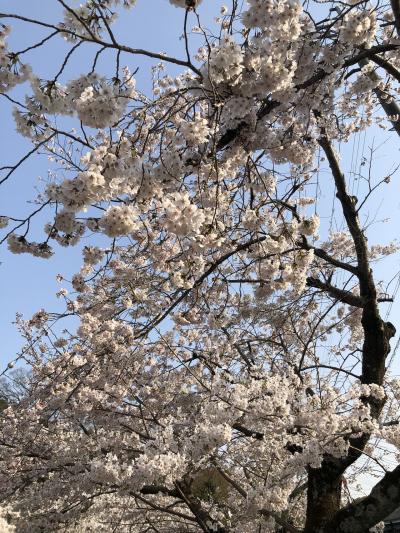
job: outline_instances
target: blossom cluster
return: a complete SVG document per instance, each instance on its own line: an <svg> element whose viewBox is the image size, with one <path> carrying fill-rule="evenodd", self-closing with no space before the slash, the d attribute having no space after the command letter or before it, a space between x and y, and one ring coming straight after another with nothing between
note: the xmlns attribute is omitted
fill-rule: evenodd
<svg viewBox="0 0 400 533"><path fill-rule="evenodd" d="M112 125L120 120L126 108L129 98L135 98L135 83L128 70L125 70L125 83L121 85L115 82L108 82L104 76L100 76L94 73L83 75L63 86L57 82L46 83L34 76L31 81L35 103L39 103L41 111L54 114L77 114L82 123L93 128L103 128ZM28 99L26 104L34 113L36 108L32 106L32 102Z"/></svg>
<svg viewBox="0 0 400 533"><path fill-rule="evenodd" d="M377 27L376 15L374 11L369 11L353 9L344 17L339 28L340 32L340 41L346 44L369 46L374 40L376 33L376 25Z"/></svg>
<svg viewBox="0 0 400 533"><path fill-rule="evenodd" d="M0 93L8 92L18 84L25 82L29 77L31 73L31 70L29 66L21 63L18 57L13 53L7 50L6 39L10 32L10 27L1 24L0 27Z"/></svg>

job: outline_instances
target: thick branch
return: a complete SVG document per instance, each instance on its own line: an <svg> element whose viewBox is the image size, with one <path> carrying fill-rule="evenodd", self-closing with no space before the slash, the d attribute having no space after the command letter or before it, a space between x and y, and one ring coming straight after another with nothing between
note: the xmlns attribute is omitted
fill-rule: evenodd
<svg viewBox="0 0 400 533"><path fill-rule="evenodd" d="M373 90L379 102L397 134L400 136L400 108L393 98L380 88L377 87ZM372 55L371 59L384 68L389 73L397 79L399 79L397 75L395 76L392 71L393 69L389 63L379 57ZM382 80L375 71L368 72L368 77L375 82L379 82ZM360 66L365 66L369 63L367 59L363 59L359 61ZM400 74L396 69L394 69L399 76Z"/></svg>
<svg viewBox="0 0 400 533"><path fill-rule="evenodd" d="M327 533L334 533L349 531L353 533L364 533L381 521L398 508L400 499L400 466L397 466L393 471L386 473L382 480L376 484L369 495L361 500L356 501L339 511L334 519L328 525L326 529Z"/></svg>
<svg viewBox="0 0 400 533"><path fill-rule="evenodd" d="M345 177L342 172L336 155L331 144L323 133L319 142L327 157L337 190L337 197L341 204L343 213L350 233L353 240L356 252L358 265L358 270L357 274L360 281L360 288L361 296L367 296L375 301L376 297L376 293L368 258L368 250L365 237L359 221L357 211L351 197L347 192Z"/></svg>
<svg viewBox="0 0 400 533"><path fill-rule="evenodd" d="M349 59L344 61L342 65L338 64L332 66L338 68L347 68L356 64L363 60L371 58L377 54L397 49L399 48L399 44L386 44L382 45L378 45L362 51ZM321 69L320 69L307 80L304 82L296 86L296 90L304 89L309 87L315 83L323 79L331 73Z"/></svg>
<svg viewBox="0 0 400 533"><path fill-rule="evenodd" d="M395 21L395 25L398 36L400 37L400 0L391 0L391 5Z"/></svg>
<svg viewBox="0 0 400 533"><path fill-rule="evenodd" d="M260 432L248 429L239 423L233 423L232 428L239 432L248 437L254 438L257 440L263 440L264 436L264 434Z"/></svg>
<svg viewBox="0 0 400 533"><path fill-rule="evenodd" d="M208 512L203 509L198 499L191 494L189 485L183 481L181 482L177 482L176 485L177 490L195 517L198 524L204 533L227 533L226 528L215 522L210 516Z"/></svg>
<svg viewBox="0 0 400 533"><path fill-rule="evenodd" d="M371 55L371 60L382 68L390 75L395 78L399 83L400 81L400 71L396 68L388 61L381 57L377 55L373 55L372 57Z"/></svg>
<svg viewBox="0 0 400 533"><path fill-rule="evenodd" d="M325 282L313 277L308 277L306 281L307 286L319 289L327 293L331 296L340 301L354 307L363 308L364 304L363 300L358 296L351 293L351 292L340 289L334 286L329 283Z"/></svg>
<svg viewBox="0 0 400 533"><path fill-rule="evenodd" d="M162 494L177 498L181 498L179 492L175 489L168 489L168 488L164 486L152 485L146 485L141 488L140 493L144 495L153 495Z"/></svg>
<svg viewBox="0 0 400 533"><path fill-rule="evenodd" d="M336 267L347 271L357 276L357 267L339 260L329 254L324 250L322 248L318 248L314 247L308 243L305 237L302 242L299 244L303 249L308 250L314 250L314 255L332 265Z"/></svg>
<svg viewBox="0 0 400 533"><path fill-rule="evenodd" d="M160 506L153 502L144 498L139 494L131 493L132 496L141 501L153 509L160 512L170 514L177 517L194 522L197 520L191 516L172 509L166 507ZM203 530L207 533L209 533L208 530Z"/></svg>

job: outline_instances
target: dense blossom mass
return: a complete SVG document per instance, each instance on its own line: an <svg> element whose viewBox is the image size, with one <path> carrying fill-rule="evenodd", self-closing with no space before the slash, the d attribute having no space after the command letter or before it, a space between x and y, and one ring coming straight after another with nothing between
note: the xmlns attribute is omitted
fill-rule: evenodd
<svg viewBox="0 0 400 533"><path fill-rule="evenodd" d="M356 199L342 166L339 148L361 132L377 126L400 133L397 97L400 78L400 6L399 2L301 2L297 0L234 0L216 8L212 29L201 21L208 0L162 0L174 17L183 17L182 58L140 48L140 43L120 43L113 25L124 8L141 10L132 0L85 0L80 6L59 0L64 10L58 21L44 23L19 14L0 13L2 23L37 26L50 32L28 50L39 55L52 39L59 37L71 48L53 78L43 80L25 62L26 49L16 54L7 47L10 26L2 26L0 37L0 93L15 104L13 112L17 131L50 157L52 167L33 214L22 221L1 212L1 236L12 252L47 258L54 254L54 243L68 248L84 239L82 268L67 282L60 276L59 298L65 302L65 312L59 315L40 309L30 320L17 319L27 344L18 357L28 370L23 393L1 411L0 432L1 531L142 532L266 533L271 532L365 532L377 527L400 501L400 464L379 479L370 495L353 501L352 492L367 457L379 464L389 445L400 453L400 381L388 373L388 356L396 328L381 315L380 306L390 300L372 269L376 262L399 251L396 243L368 244L368 198L388 185L392 176L365 175ZM135 65L141 54L153 58L152 94L143 93L135 79ZM333 189L337 227L321 228L319 190ZM50 212L41 243L31 240L30 222L42 208ZM89 73L69 75L69 60L83 49ZM107 76L99 68L104 51L115 53L115 69ZM26 98L19 102L12 89L25 82ZM60 319L77 318L60 333ZM177 76L168 75L168 63L181 68Z"/></svg>

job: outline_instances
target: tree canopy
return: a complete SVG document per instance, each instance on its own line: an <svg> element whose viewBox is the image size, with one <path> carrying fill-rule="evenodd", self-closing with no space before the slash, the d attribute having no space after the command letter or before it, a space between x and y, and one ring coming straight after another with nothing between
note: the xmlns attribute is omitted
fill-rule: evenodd
<svg viewBox="0 0 400 533"><path fill-rule="evenodd" d="M174 57L120 40L113 27L118 16L135 17L135 0L85 0L78 8L73 1L56 0L63 10L63 19L50 22L25 16L22 1L13 13L1 13L0 54L0 94L12 104L17 131L32 142L32 149L19 163L2 169L4 182L29 158L42 151L52 158L53 168L31 214L25 220L1 213L2 238L11 251L50 259L55 243L68 248L87 238L81 270L58 293L65 302L64 314L41 309L29 320L18 319L26 344L16 359L26 364L14 387L2 385L4 404L0 413L0 482L4 521L19 532L54 531L255 533L278 532L367 532L400 506L400 380L390 373L390 350L397 330L381 309L393 300L375 266L399 251L396 243L369 244L370 206L395 175L396 160L390 173L372 170L375 151L360 172L356 197L341 159L347 144L363 132L379 127L396 137L400 134L400 112L396 102L400 78L400 1L232 0L216 11L216 28L207 28L200 19L200 0L170 0L172 17L182 17L182 56ZM69 47L52 79L39 79L26 57L43 54L55 39L64 39ZM14 23L48 32L25 50L9 50L6 39ZM369 494L355 499L350 489L373 463L381 472ZM141 90L135 79L136 61L143 56L153 60L151 93ZM328 206L319 200L321 188L335 190L334 212L340 229L319 227ZM70 59L84 47L88 72L78 77L67 77ZM41 242L30 238L30 223L42 209L49 214ZM114 67L106 76L98 66L104 53L113 53ZM58 325L72 316L79 320L78 327L59 332ZM392 449L397 465L390 471L380 459ZM13 92L23 83L27 97L20 101ZM193 52L194 36L203 44Z"/></svg>

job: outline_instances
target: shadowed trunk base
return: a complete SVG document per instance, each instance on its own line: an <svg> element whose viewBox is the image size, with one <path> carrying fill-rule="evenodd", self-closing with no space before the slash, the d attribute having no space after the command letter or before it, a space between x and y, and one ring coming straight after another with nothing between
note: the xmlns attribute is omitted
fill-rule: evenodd
<svg viewBox="0 0 400 533"><path fill-rule="evenodd" d="M324 531L324 526L331 521L340 509L341 502L342 476L334 466L324 461L320 469L309 469L307 499L307 512L306 523L304 533L316 533Z"/></svg>

